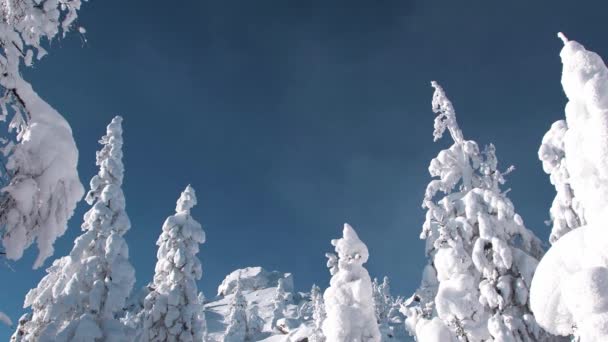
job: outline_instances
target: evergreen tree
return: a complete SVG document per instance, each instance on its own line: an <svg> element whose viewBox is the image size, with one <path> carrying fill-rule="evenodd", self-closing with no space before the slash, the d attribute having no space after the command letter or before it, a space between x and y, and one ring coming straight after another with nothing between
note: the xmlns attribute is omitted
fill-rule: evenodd
<svg viewBox="0 0 608 342"><path fill-rule="evenodd" d="M130 222L125 210L125 199L121 187L123 182L124 168L122 160L122 117L115 117L108 126L106 135L101 138L100 143L104 146L97 154L97 164L100 168L99 172L90 182L91 188L86 197L86 201L93 207L84 215L83 234L77 238L70 254L55 261L37 287L29 291L26 297L24 306L32 308L32 313L21 318L23 322L13 336L13 341L129 341L125 328L117 318L122 312L135 281L134 270L128 259L129 251L123 236L130 228Z"/></svg>
<svg viewBox="0 0 608 342"><path fill-rule="evenodd" d="M350 342L354 341L367 342L380 342L380 334L375 317L372 294L372 284L368 272L362 265L369 259L369 253L365 244L361 241L352 227L345 223L342 238L331 241L338 256L337 271L331 278L330 286L324 293L327 317L323 322L322 329L327 340L333 342Z"/></svg>
<svg viewBox="0 0 608 342"><path fill-rule="evenodd" d="M391 335L389 323L389 313L391 309L392 305L392 299L390 295L390 290L389 279L385 276L383 279L383 283L379 285L377 278L374 278L372 285L373 291L374 306L375 310L376 317L383 340L386 340Z"/></svg>
<svg viewBox="0 0 608 342"><path fill-rule="evenodd" d="M311 337L311 342L324 342L325 338L323 334L322 327L323 322L326 318L325 306L324 303L323 296L319 287L313 284L311 291L312 312L313 326L313 333Z"/></svg>
<svg viewBox="0 0 608 342"><path fill-rule="evenodd" d="M278 320L284 317L284 313L286 306L286 295L284 282L284 278L279 278L278 283L275 294L272 301L273 307L272 315L271 328L275 328Z"/></svg>
<svg viewBox="0 0 608 342"><path fill-rule="evenodd" d="M256 338L263 330L265 322L260 316L258 306L252 305L247 308L247 325L246 323L247 328L246 341L256 341Z"/></svg>
<svg viewBox="0 0 608 342"><path fill-rule="evenodd" d="M177 201L176 214L168 217L163 225L162 232L157 242L159 248L157 254L158 260L155 269L155 273L151 292L145 298L142 315L143 329L141 337L141 341L201 341L204 335L205 323L202 319L201 313L203 309L196 283L202 277L202 265L196 255L199 251L199 244L205 243L205 233L200 225L191 215L190 211L198 202L193 188L188 185Z"/></svg>
<svg viewBox="0 0 608 342"><path fill-rule="evenodd" d="M421 288L408 304L416 303L407 311L409 329L421 341L447 340L454 339L471 342L480 341L539 341L546 335L537 324L528 307L528 294L534 270L542 254L541 243L524 225L511 202L500 188L505 181L502 173L498 169L494 146L490 145L481 152L474 141L465 140L456 120L454 108L441 87L433 81L435 92L433 98L433 109L436 114L434 137L438 141L447 129L455 143L432 160L429 169L431 176L436 177L427 187L423 204L427 211L421 237L427 240L426 251L430 261L424 272ZM430 329L421 329L420 323L426 327L429 323Z"/></svg>
<svg viewBox="0 0 608 342"><path fill-rule="evenodd" d="M222 342L242 342L246 340L247 334L247 302L241 291L240 279L239 279L235 288L231 304L230 313L229 313L226 331L222 337Z"/></svg>

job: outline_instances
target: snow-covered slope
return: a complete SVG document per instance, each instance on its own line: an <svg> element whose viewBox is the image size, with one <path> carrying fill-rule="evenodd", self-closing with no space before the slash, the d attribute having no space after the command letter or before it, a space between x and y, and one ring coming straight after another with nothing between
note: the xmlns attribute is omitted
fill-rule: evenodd
<svg viewBox="0 0 608 342"><path fill-rule="evenodd" d="M293 277L290 273L269 272L260 267L251 267L243 269L236 270L226 277L218 289L219 295L215 298L207 300L204 306L208 332L206 342L220 342L227 325L227 318L229 314L234 294L233 290L237 280L240 279L240 288L246 299L248 307L258 306L259 315L265 322L262 332L252 336L251 341L278 342L289 342L305 341L312 332L313 326L312 312L310 306L310 293L293 292ZM278 320L277 329L271 328L274 305L273 301L278 283L282 277L286 288L288 301L284 314L285 318ZM412 340L404 330L403 317L399 315L392 318L391 325L394 337L384 340L399 342Z"/></svg>

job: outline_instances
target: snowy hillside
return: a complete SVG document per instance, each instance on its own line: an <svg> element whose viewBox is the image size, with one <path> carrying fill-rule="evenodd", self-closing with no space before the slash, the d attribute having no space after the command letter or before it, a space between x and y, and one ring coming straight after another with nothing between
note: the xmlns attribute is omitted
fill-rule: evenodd
<svg viewBox="0 0 608 342"><path fill-rule="evenodd" d="M218 297L206 301L204 306L208 332L207 342L221 342L228 325L231 308L235 294L236 283L240 280L240 288L246 300L248 308L257 307L260 317L264 322L262 331L252 337L252 341L276 342L281 341L307 341L314 328L314 321L312 313L311 293L293 292L293 277L290 273L269 272L260 267L249 267L244 269L236 270L230 274L226 278L218 288ZM403 317L397 310L392 310L392 316L389 324L393 337L385 336L384 341L411 341L404 328ZM277 321L277 328L272 329L273 312L275 308L274 301L279 279L283 279L286 296L286 302L283 317Z"/></svg>

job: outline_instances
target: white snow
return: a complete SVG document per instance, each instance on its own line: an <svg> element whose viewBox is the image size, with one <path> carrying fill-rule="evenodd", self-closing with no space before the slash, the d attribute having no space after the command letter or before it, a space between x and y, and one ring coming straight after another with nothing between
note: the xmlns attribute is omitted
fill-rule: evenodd
<svg viewBox="0 0 608 342"><path fill-rule="evenodd" d="M538 265L532 284L530 295L530 304L539 324L552 333L561 335L586 334L594 337L583 341L600 341L608 339L607 325L603 322L608 313L608 233L603 225L594 226L590 225L575 230L567 234L554 244Z"/></svg>

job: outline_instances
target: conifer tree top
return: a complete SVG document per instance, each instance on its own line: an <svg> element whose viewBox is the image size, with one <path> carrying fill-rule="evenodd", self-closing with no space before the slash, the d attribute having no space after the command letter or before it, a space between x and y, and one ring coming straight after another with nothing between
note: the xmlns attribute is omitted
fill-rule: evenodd
<svg viewBox="0 0 608 342"><path fill-rule="evenodd" d="M195 192L191 185L188 185L182 193L180 197L177 202L176 208L176 212L189 212L191 208L192 208L197 204L197 200Z"/></svg>

